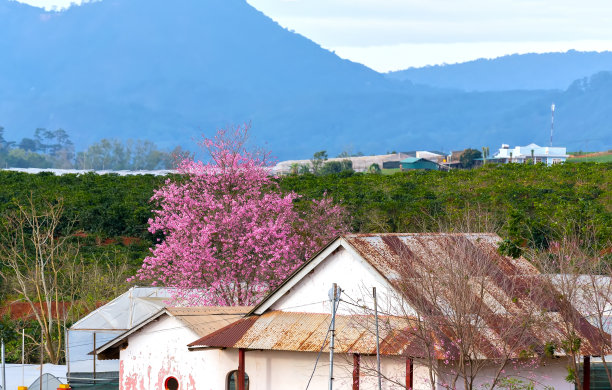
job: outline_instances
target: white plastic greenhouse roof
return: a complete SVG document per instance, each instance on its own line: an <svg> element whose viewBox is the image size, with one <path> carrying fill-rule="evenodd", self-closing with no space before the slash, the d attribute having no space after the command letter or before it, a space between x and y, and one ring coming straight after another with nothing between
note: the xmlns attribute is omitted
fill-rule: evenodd
<svg viewBox="0 0 612 390"><path fill-rule="evenodd" d="M172 289L157 287L132 287L128 291L101 307L93 311L70 327L70 331L125 331L130 329L141 322L147 319L165 306L164 302L170 299L172 295Z"/></svg>

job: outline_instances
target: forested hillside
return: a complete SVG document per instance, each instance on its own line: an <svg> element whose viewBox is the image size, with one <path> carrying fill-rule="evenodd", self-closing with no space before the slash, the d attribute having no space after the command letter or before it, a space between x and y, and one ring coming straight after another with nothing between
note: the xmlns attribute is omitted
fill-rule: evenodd
<svg viewBox="0 0 612 390"><path fill-rule="evenodd" d="M412 171L387 176L374 174L346 173L317 176L309 174L282 177L278 179L282 191L295 191L305 199L320 198L326 193L348 208L353 220L352 224L354 232L402 232L440 229L441 224L451 227L466 219L472 222L487 216L487 227L494 228L504 237L529 241L544 245L556 235L560 226L595 224L603 234L612 235L612 164L576 163L549 167L512 164L486 167L472 170L434 171ZM0 213L14 207L15 202L24 199L31 194L35 200L62 198L65 205L64 219L75 223L72 230L88 236L91 244L126 246L120 237L134 237L138 240L127 240L129 247L138 243L132 250L135 267L155 238L147 232L147 222L155 205L148 202L155 188L159 187L170 177L101 175L96 174L55 176L49 173L33 174L0 171Z"/></svg>

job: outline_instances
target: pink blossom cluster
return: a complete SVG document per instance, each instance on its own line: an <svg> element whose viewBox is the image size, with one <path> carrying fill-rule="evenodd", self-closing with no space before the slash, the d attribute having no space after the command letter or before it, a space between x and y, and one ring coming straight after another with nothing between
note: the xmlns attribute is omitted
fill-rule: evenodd
<svg viewBox="0 0 612 390"><path fill-rule="evenodd" d="M293 205L298 197L295 193L282 194L270 175L266 162L267 154L248 152L245 147L248 125L227 130L220 130L213 139L205 138L201 144L209 152L211 159L207 163L184 158L178 165L178 171L182 176L177 180L168 179L163 187L155 191L152 200L158 207L149 223L150 233L162 233L164 238L153 248L151 256L147 257L137 275L139 280L148 280L167 286L177 287L177 296L192 305L250 305L259 300L266 292L280 284L287 276L328 241L348 230L348 219L344 208L333 204L331 198L310 201L305 212L298 212Z"/></svg>

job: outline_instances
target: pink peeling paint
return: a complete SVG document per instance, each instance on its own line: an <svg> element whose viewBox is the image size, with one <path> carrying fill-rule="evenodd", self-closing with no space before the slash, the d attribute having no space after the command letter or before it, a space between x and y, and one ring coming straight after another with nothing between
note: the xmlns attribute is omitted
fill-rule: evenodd
<svg viewBox="0 0 612 390"><path fill-rule="evenodd" d="M124 367L124 362L120 360L120 387L119 385L120 390L138 390L138 379L139 379L137 374L126 375Z"/></svg>

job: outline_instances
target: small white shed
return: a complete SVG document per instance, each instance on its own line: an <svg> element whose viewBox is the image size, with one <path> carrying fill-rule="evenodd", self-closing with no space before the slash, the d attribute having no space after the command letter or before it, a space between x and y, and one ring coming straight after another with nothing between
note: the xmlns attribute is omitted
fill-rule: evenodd
<svg viewBox="0 0 612 390"><path fill-rule="evenodd" d="M74 387L81 383L116 383L119 376L119 360L97 360L90 352L134 327L152 316L165 306L164 302L170 299L172 295L172 289L154 287L133 287L113 300L88 314L70 327L67 332L67 360L68 380Z"/></svg>

